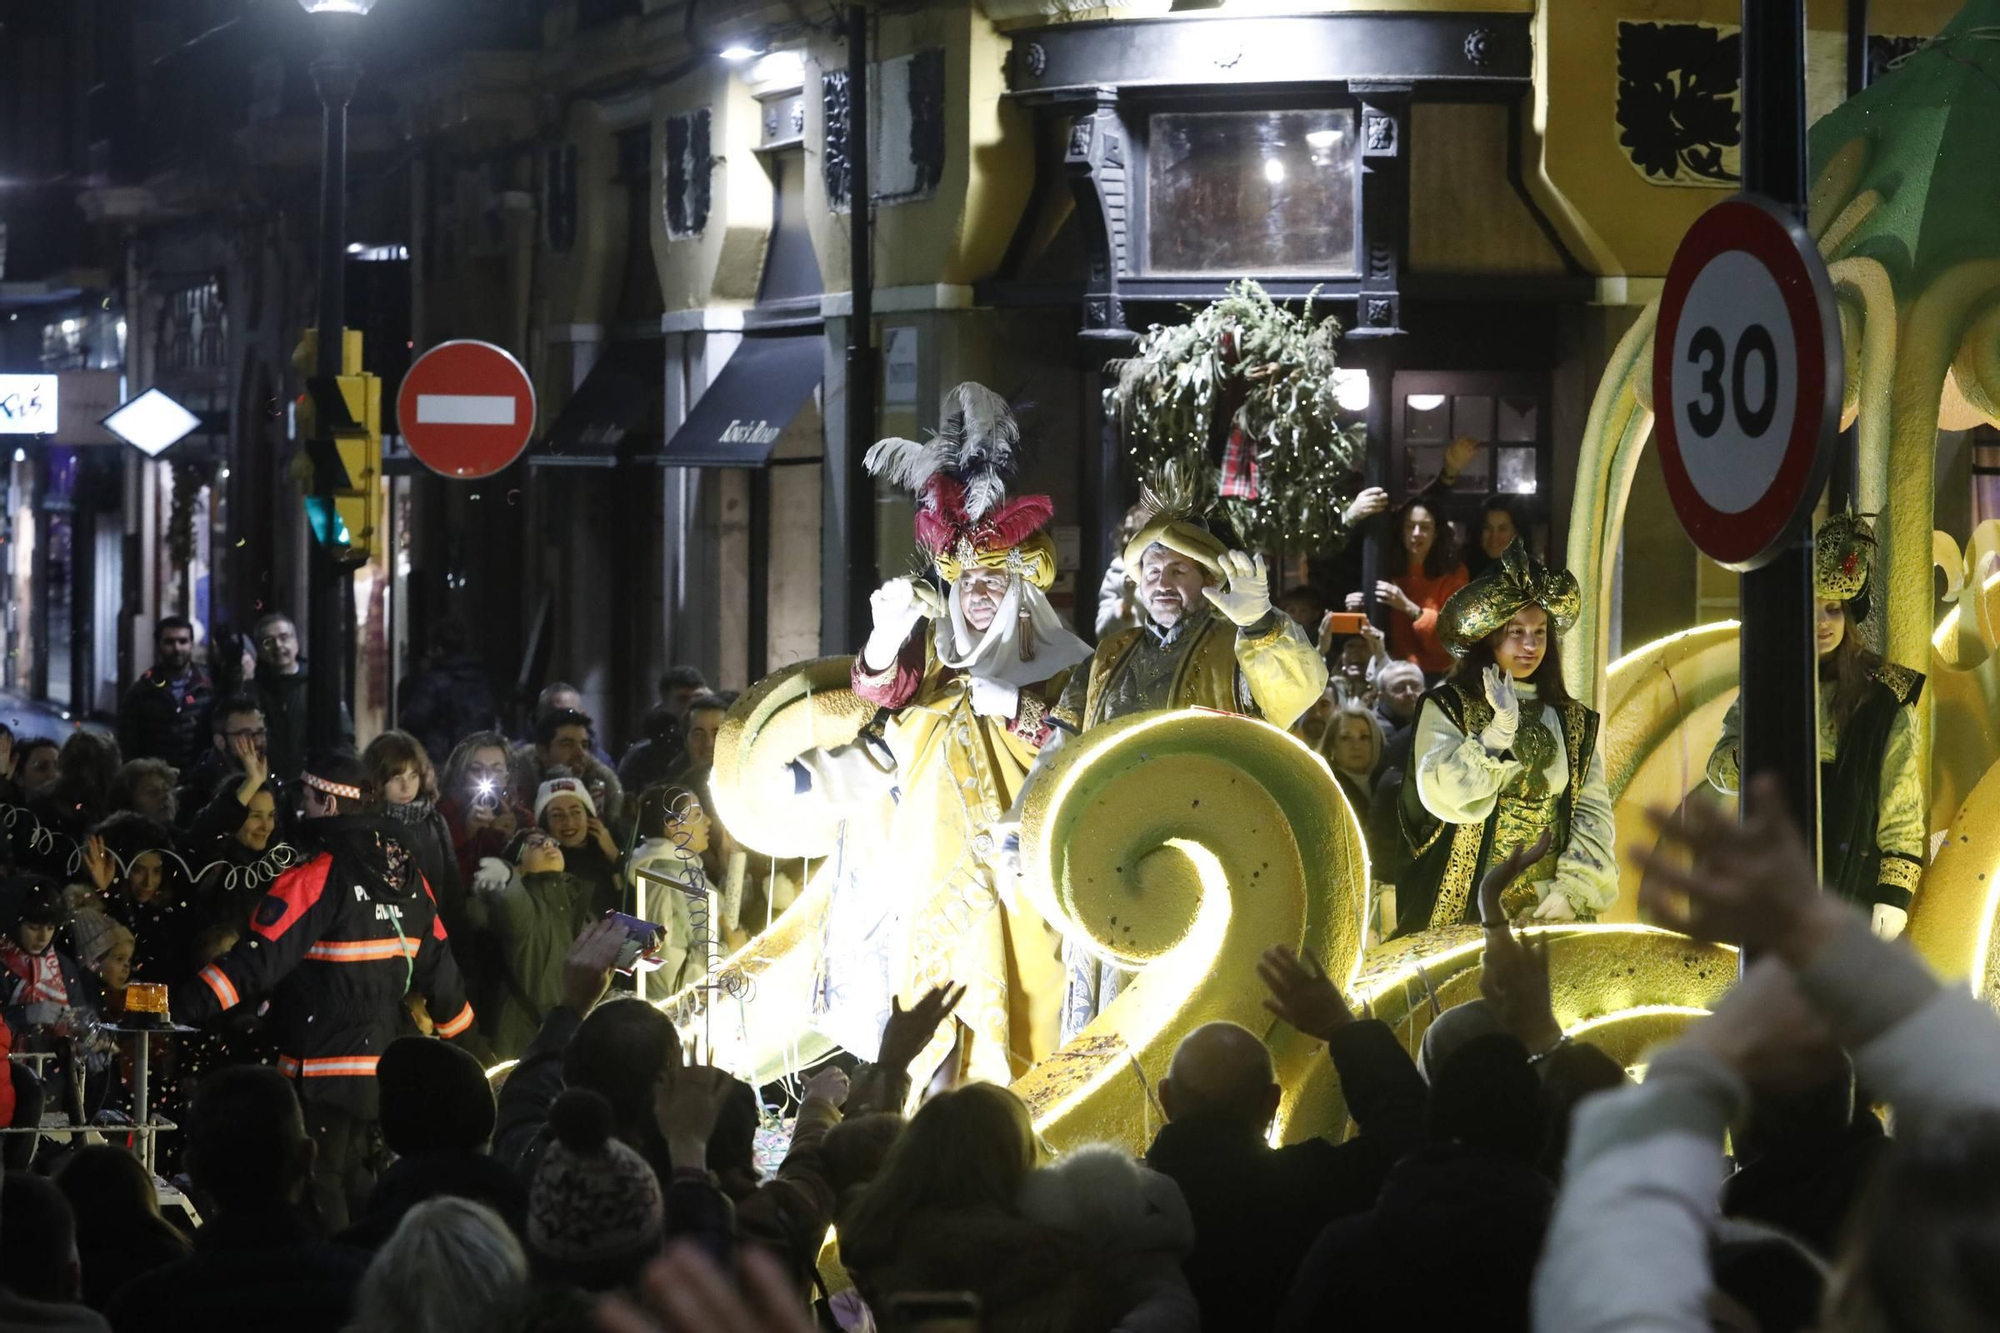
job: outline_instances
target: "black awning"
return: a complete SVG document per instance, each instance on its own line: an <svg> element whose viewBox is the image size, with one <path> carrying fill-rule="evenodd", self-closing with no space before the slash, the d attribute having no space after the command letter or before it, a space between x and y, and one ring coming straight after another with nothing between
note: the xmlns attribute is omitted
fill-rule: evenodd
<svg viewBox="0 0 2000 1333"><path fill-rule="evenodd" d="M792 422L822 378L826 343L821 333L744 338L668 443L658 461L668 466L752 468L766 466L782 432Z"/></svg>
<svg viewBox="0 0 2000 1333"><path fill-rule="evenodd" d="M606 347L541 442L529 455L531 465L607 466L654 451L662 435L665 350L660 340L615 341Z"/></svg>

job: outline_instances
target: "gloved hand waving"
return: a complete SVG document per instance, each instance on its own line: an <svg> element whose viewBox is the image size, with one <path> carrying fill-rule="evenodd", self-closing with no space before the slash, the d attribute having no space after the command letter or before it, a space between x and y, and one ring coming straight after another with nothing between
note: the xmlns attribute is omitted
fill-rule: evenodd
<svg viewBox="0 0 2000 1333"><path fill-rule="evenodd" d="M887 581L870 596L870 604L874 627L863 650L864 662L869 668L879 671L889 666L919 621L939 614L939 603L934 589L908 578L896 578Z"/></svg>
<svg viewBox="0 0 2000 1333"><path fill-rule="evenodd" d="M1268 578L1263 557L1231 550L1222 556L1221 561L1227 581L1227 589L1208 587L1203 589L1204 596L1219 611L1240 627L1252 626L1271 611Z"/></svg>
<svg viewBox="0 0 2000 1333"><path fill-rule="evenodd" d="M1487 701L1494 711L1494 717L1480 733L1481 743L1492 753L1499 754L1511 747L1519 728L1520 708L1512 677L1502 668L1494 664L1486 668L1483 674L1484 689Z"/></svg>

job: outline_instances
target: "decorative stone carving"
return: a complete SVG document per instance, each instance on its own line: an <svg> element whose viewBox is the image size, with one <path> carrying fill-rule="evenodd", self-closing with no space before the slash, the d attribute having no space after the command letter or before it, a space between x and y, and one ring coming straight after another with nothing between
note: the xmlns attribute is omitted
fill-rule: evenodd
<svg viewBox="0 0 2000 1333"><path fill-rule="evenodd" d="M1477 67L1483 67L1492 62L1496 37L1492 29L1477 27L1469 31L1464 38L1463 51L1467 62Z"/></svg>

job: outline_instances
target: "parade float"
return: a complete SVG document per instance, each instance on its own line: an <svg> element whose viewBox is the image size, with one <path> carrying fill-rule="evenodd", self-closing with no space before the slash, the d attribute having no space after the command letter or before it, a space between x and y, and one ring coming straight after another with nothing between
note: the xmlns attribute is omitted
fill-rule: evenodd
<svg viewBox="0 0 2000 1333"><path fill-rule="evenodd" d="M1359 820L1322 760L1282 731L1244 717L1169 711L1104 725L1065 745L1024 804L1019 885L1041 916L1106 962L1144 972L1080 1034L1014 1081L1053 1144L1105 1139L1142 1149L1162 1117L1153 1092L1180 1037L1198 1023L1227 1018L1268 1036L1286 1092L1276 1131L1285 1139L1340 1132L1346 1117L1329 1061L1264 1010L1254 959L1274 942L1308 951L1413 1049L1438 1013L1478 994L1480 943L1475 927L1443 928L1364 950L1369 869ZM1935 434L2000 419L2000 122L2000 0L1975 0L1947 29L1813 129L1811 225L1837 293L1848 372L1844 416L1858 438L1855 508L1877 516L1881 584L1869 635L1891 661L1923 669L1932 681L1921 716L1933 854L1909 920L1908 938L1940 972L1993 996L2000 885L2000 612L2000 524L1984 524L1964 541L1932 531ZM1627 883L1605 921L1533 928L1548 939L1558 1019L1628 1063L1709 1007L1737 976L1736 953L1639 923L1631 857L1653 841L1645 809L1707 798L1703 767L1737 687L1736 625L1703 624L1608 661L1611 590L1627 494L1652 428L1649 374L1656 311L1649 307L1619 345L1601 381L1581 444L1568 559L1586 594L1566 663L1572 693L1597 704ZM760 857L807 858L812 870L798 901L736 953L715 956L706 982L663 1001L708 1059L759 1082L781 1076L834 1050L820 1020L840 998L824 964L835 894L887 817L772 798L774 777L799 753L853 742L875 713L849 690L850 658L796 664L760 682L731 709L719 742L712 789L723 822ZM1950 613L1933 624L1932 569L1943 568Z"/></svg>

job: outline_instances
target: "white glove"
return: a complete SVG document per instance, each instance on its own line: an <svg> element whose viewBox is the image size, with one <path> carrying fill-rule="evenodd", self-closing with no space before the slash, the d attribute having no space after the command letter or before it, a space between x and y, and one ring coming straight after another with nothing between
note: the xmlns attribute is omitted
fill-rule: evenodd
<svg viewBox="0 0 2000 1333"><path fill-rule="evenodd" d="M1494 719L1481 731L1480 740L1488 751L1499 755L1511 746L1519 729L1520 709L1512 678L1505 670L1496 665L1487 667L1483 674L1485 696L1494 711Z"/></svg>
<svg viewBox="0 0 2000 1333"><path fill-rule="evenodd" d="M1019 688L1002 682L976 675L970 678L969 692L972 710L976 715L1009 721L1017 716L1019 708Z"/></svg>
<svg viewBox="0 0 2000 1333"><path fill-rule="evenodd" d="M1877 904L1873 906L1871 924L1874 933L1881 939L1892 940L1898 938L1904 929L1907 921L1907 913L1905 909L1886 904Z"/></svg>
<svg viewBox="0 0 2000 1333"><path fill-rule="evenodd" d="M922 619L935 614L935 599L923 597L913 579L897 578L886 582L871 595L870 603L874 626L863 651L864 665L872 670L880 671L892 664L911 632Z"/></svg>
<svg viewBox="0 0 2000 1333"><path fill-rule="evenodd" d="M1538 921L1564 922L1576 920L1577 916L1573 905L1567 897L1559 891L1551 891L1547 897L1540 903L1532 915L1532 919Z"/></svg>
<svg viewBox="0 0 2000 1333"><path fill-rule="evenodd" d="M1253 557L1241 551L1229 551L1222 556L1221 561L1227 582L1227 590L1211 587L1203 588L1204 597L1219 611L1240 627L1252 626L1272 610L1265 564L1261 555Z"/></svg>
<svg viewBox="0 0 2000 1333"><path fill-rule="evenodd" d="M473 889L484 892L500 892L508 887L513 877L513 868L499 857L482 857L473 878Z"/></svg>

